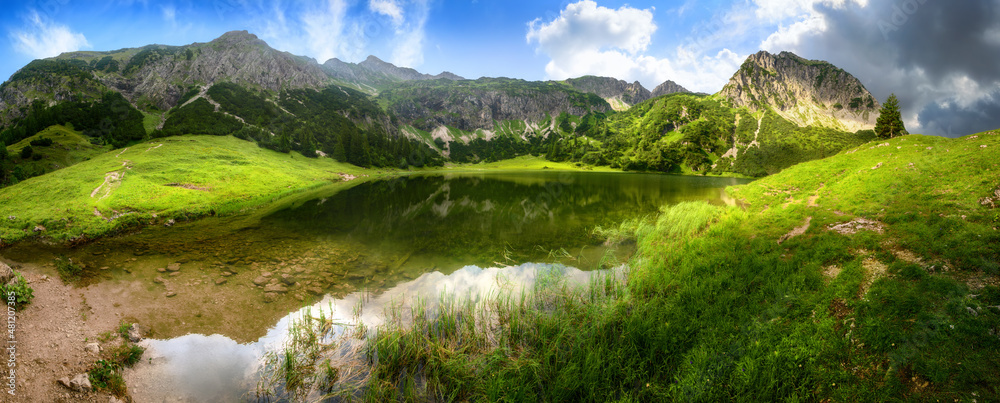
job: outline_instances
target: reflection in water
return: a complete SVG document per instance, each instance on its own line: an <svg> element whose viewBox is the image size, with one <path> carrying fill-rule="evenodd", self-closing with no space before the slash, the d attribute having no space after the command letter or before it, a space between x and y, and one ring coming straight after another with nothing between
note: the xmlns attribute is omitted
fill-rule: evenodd
<svg viewBox="0 0 1000 403"><path fill-rule="evenodd" d="M417 176L368 182L344 191L277 212L262 221L269 227L284 228L301 234L350 239L373 249L400 256L403 263L412 260L421 264L432 262L445 272L470 264L485 266L500 262L507 264L549 260L553 251L567 251L559 262L586 269L598 268L607 250L591 232L597 226L615 226L626 219L655 214L661 206L694 200L726 203L723 187L746 182L739 179L612 173L532 172Z"/></svg>
<svg viewBox="0 0 1000 403"><path fill-rule="evenodd" d="M359 324L373 328L383 323L385 308L402 303L408 305L418 298L425 302L428 311L434 311L441 295L445 293L479 302L500 288L515 291L531 287L540 274L557 274L566 280L567 284L585 284L593 273L566 266L528 263L519 266L503 268L467 266L448 275L438 272L427 273L414 280L400 284L375 296L358 293L352 293L343 298L326 297L316 304L296 311L283 318L261 338L253 343L241 344L221 335L208 336L193 334L166 340L146 340L141 343L148 348L143 360L126 374L126 381L136 401L160 401L168 398L210 402L239 401L253 397L253 390L257 384L256 374L265 353L278 350L288 341L290 325L304 315L325 316L341 326L332 333L337 334ZM355 312L360 304L361 312Z"/></svg>

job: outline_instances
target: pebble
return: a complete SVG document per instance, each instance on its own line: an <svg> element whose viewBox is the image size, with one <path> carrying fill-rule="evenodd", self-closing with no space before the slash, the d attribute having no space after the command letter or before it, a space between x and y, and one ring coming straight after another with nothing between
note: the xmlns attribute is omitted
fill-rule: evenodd
<svg viewBox="0 0 1000 403"><path fill-rule="evenodd" d="M169 291L165 293L165 296L169 298L177 295L177 293L173 291Z"/></svg>

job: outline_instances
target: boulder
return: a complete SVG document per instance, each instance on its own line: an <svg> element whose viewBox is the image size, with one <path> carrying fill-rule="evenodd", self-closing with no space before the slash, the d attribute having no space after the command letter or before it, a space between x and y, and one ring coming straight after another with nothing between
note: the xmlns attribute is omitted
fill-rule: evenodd
<svg viewBox="0 0 1000 403"><path fill-rule="evenodd" d="M139 324L133 323L128 329L127 333L128 337L131 342L138 342L142 340L149 331L150 329L147 327Z"/></svg>
<svg viewBox="0 0 1000 403"><path fill-rule="evenodd" d="M281 277L281 281L285 284L290 286L295 284L296 282L295 278L292 276L288 274L282 274Z"/></svg>
<svg viewBox="0 0 1000 403"><path fill-rule="evenodd" d="M58 380L58 383L71 390L79 392L88 392L92 390L92 386L89 380L89 376L85 373L81 373L83 374L78 374L72 378L65 377Z"/></svg>
<svg viewBox="0 0 1000 403"><path fill-rule="evenodd" d="M263 286L269 282L268 278L267 278L263 276L259 276L252 281L255 285L259 286Z"/></svg>
<svg viewBox="0 0 1000 403"><path fill-rule="evenodd" d="M88 343L84 348L85 351L91 353L99 353L100 351L100 347L98 343Z"/></svg>
<svg viewBox="0 0 1000 403"><path fill-rule="evenodd" d="M12 280L15 276L14 271L6 264L0 261L0 284L6 284Z"/></svg>

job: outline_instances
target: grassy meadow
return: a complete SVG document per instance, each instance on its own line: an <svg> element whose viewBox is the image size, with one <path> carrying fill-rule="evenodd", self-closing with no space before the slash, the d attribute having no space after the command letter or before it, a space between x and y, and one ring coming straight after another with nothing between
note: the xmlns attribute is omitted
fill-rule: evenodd
<svg viewBox="0 0 1000 403"><path fill-rule="evenodd" d="M367 173L364 169L329 159L308 159L296 153L285 154L259 148L255 144L228 136L184 136L153 140L97 155L74 166L29 179L0 191L0 239L6 245L38 234L58 242L89 239L145 225L219 214L229 214L260 206L286 196L342 180L340 173L359 175ZM44 227L43 231L35 232L36 226Z"/></svg>
<svg viewBox="0 0 1000 403"><path fill-rule="evenodd" d="M305 321L298 325L298 340L270 363L279 372L258 390L295 399L326 394L367 400L532 401L1000 401L1000 231L1000 136L991 132L957 139L913 135L868 143L826 159L800 164L773 176L728 190L742 205L726 207L691 202L664 208L657 218L599 231L610 237L636 239L640 247L625 271L602 274L585 287L568 287L557 278L547 278L522 294L500 291L479 305L442 295L442 311L392 308L387 324L376 329L355 328L337 343L317 348L329 323ZM332 366L322 351L361 342L357 360Z"/></svg>

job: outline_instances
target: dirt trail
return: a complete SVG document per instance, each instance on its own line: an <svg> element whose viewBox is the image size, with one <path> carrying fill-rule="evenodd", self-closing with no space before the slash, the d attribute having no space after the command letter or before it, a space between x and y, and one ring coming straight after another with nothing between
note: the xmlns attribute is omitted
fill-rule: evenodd
<svg viewBox="0 0 1000 403"><path fill-rule="evenodd" d="M4 394L7 402L109 402L111 396L106 393L91 393L74 392L57 383L57 379L83 373L99 358L98 353L84 351L87 343L97 342L102 333L115 330L122 319L119 308L115 307L113 301L96 288L88 287L76 288L64 284L61 280L39 272L40 268L30 268L23 273L34 291L32 302L16 314L16 337L15 396L10 396L5 385ZM103 349L114 346L118 339L100 343Z"/></svg>

